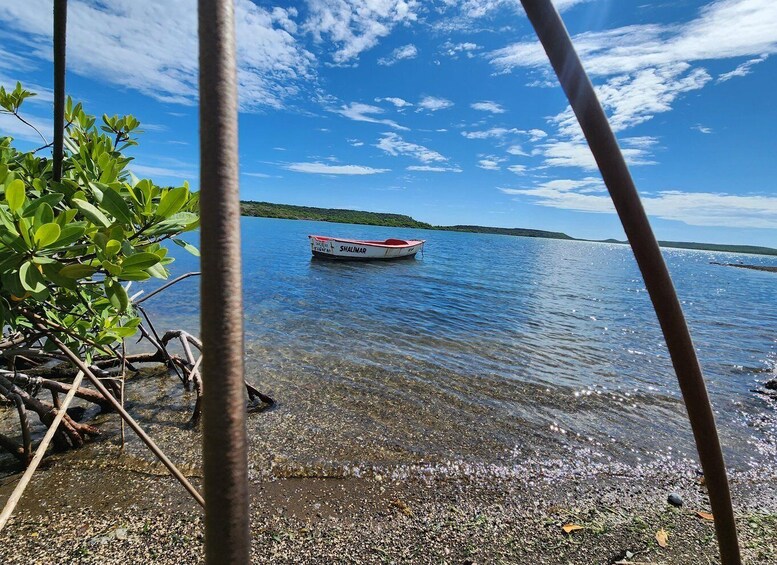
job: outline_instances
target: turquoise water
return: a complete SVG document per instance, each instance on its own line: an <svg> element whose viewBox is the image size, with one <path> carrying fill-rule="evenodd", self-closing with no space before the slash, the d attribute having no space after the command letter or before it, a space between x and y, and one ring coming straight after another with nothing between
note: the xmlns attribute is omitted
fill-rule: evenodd
<svg viewBox="0 0 777 565"><path fill-rule="evenodd" d="M317 467L338 470L355 466L442 465L457 461L509 468L533 458L577 458L578 464L693 462L695 452L679 391L653 310L629 248L621 245L254 218L242 222L247 374L252 381L279 400L277 409L249 417L249 428L261 465L277 470ZM770 273L712 265L710 261L774 264L774 258L696 251L664 250L665 257L675 281L707 379L727 459L735 470L775 468L774 407L751 390L775 375L777 345L777 275ZM340 263L311 259L307 234L370 239L393 237L427 239L424 255L415 260L383 263ZM147 304L162 326L197 330L198 285L190 280ZM197 260L177 251L176 273L197 269ZM270 463L263 458L268 448L274 455Z"/></svg>

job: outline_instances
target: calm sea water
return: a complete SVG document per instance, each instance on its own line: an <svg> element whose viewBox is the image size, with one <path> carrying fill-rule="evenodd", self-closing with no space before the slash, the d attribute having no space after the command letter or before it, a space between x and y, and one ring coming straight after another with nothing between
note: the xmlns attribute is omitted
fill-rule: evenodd
<svg viewBox="0 0 777 565"><path fill-rule="evenodd" d="M676 381L652 307L628 246L554 240L252 218L243 221L247 371L250 379L279 400L278 409L249 417L250 434L258 449L273 451L272 469L320 466L331 468L463 462L509 467L534 458L565 458L574 453L581 462L639 464L694 457L694 449ZM777 275L714 265L710 261L773 264L774 258L681 250L664 250L705 372L728 461L736 469L775 467L774 408L751 390L774 375L777 355ZM415 260L383 263L341 263L311 259L307 234L373 239L391 237L427 239L425 252ZM197 329L197 284L185 283L151 307L166 326ZM178 253L177 272L198 268L195 261Z"/></svg>
<svg viewBox="0 0 777 565"><path fill-rule="evenodd" d="M566 472L603 467L695 466L695 449L676 381L652 307L628 246L541 239L251 218L242 221L247 378L279 401L276 409L248 416L252 471L281 477L305 474L333 475L414 471L512 473L518 468L551 462ZM774 258L681 250L664 250L706 375L728 463L736 471L774 472L777 460L775 407L751 390L777 375L777 275L714 265L710 261L774 264ZM130 383L130 409L145 419L155 437L179 460L198 464L198 443L184 425L193 398L172 377ZM307 234L373 239L392 237L427 239L424 255L412 260L383 263L341 263L311 259ZM198 282L191 279L145 303L160 329L183 328L198 332ZM175 246L175 273L198 269L197 260ZM147 458L141 444L132 439L129 452Z"/></svg>

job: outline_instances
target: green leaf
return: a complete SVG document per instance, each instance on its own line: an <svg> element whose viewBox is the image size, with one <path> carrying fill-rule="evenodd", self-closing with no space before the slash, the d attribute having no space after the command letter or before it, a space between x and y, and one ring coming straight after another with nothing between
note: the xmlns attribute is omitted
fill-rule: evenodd
<svg viewBox="0 0 777 565"><path fill-rule="evenodd" d="M129 207L126 202L119 193L112 189L108 188L103 193L102 207L115 218L119 222L123 224L131 224L133 220L133 215Z"/></svg>
<svg viewBox="0 0 777 565"><path fill-rule="evenodd" d="M79 199L73 199L72 202L84 216L95 224L107 227L111 225L110 221L97 207L86 201Z"/></svg>
<svg viewBox="0 0 777 565"><path fill-rule="evenodd" d="M80 223L76 224L68 224L61 228L61 232L57 241L56 242L59 247L67 246L79 240L84 235L85 231L83 224Z"/></svg>
<svg viewBox="0 0 777 565"><path fill-rule="evenodd" d="M111 239L106 243L104 251L107 257L112 257L116 255L121 249L121 243L115 239Z"/></svg>
<svg viewBox="0 0 777 565"><path fill-rule="evenodd" d="M119 279L129 281L144 281L150 279L151 275L145 271L133 271L129 272L125 270L120 274L118 276Z"/></svg>
<svg viewBox="0 0 777 565"><path fill-rule="evenodd" d="M125 258L121 265L124 270L144 270L157 264L160 260L156 253L140 252Z"/></svg>
<svg viewBox="0 0 777 565"><path fill-rule="evenodd" d="M158 206L156 210L156 215L161 218L168 218L180 210L185 203L189 193L188 189L182 186L168 190L161 198Z"/></svg>
<svg viewBox="0 0 777 565"><path fill-rule="evenodd" d="M8 231L15 235L18 235L18 231L13 221L13 217L11 215L4 207L0 207L0 226L4 227Z"/></svg>
<svg viewBox="0 0 777 565"><path fill-rule="evenodd" d="M28 221L24 217L20 217L18 221L19 229L20 234L25 244L28 249L32 248L32 241L30 237L30 225Z"/></svg>
<svg viewBox="0 0 777 565"><path fill-rule="evenodd" d="M41 273L38 269L38 266L29 261L24 263L19 269L19 279L22 286L25 290L31 293L36 294L40 293L46 290L43 277Z"/></svg>
<svg viewBox="0 0 777 565"><path fill-rule="evenodd" d="M63 212L56 217L56 221L63 229L70 224L78 213L78 210L73 208L69 208Z"/></svg>
<svg viewBox="0 0 777 565"><path fill-rule="evenodd" d="M194 256L199 257L200 253L198 249L193 245L185 241L178 239L173 239L174 243L182 247Z"/></svg>
<svg viewBox="0 0 777 565"><path fill-rule="evenodd" d="M46 247L56 242L59 238L61 233L61 229L59 225L55 223L46 223L39 227L35 233L34 238L35 243L40 247Z"/></svg>
<svg viewBox="0 0 777 565"><path fill-rule="evenodd" d="M5 197L11 211L16 212L20 210L26 198L24 182L18 179L16 179L7 184L5 190Z"/></svg>
<svg viewBox="0 0 777 565"><path fill-rule="evenodd" d="M54 222L54 213L52 208L49 204L45 202L38 206L37 206L33 216L33 225L37 228L44 224ZM26 209L24 215L27 216Z"/></svg>
<svg viewBox="0 0 777 565"><path fill-rule="evenodd" d="M126 338L133 336L137 331L137 326L118 326L110 329L110 333L114 335L119 339Z"/></svg>
<svg viewBox="0 0 777 565"><path fill-rule="evenodd" d="M112 306L121 312L126 311L129 305L129 298L125 289L120 283L112 280L106 280L105 284L106 294Z"/></svg>
<svg viewBox="0 0 777 565"><path fill-rule="evenodd" d="M109 240L109 238L106 234L101 231L98 231L92 235L92 239L97 246L102 250L104 250Z"/></svg>
<svg viewBox="0 0 777 565"><path fill-rule="evenodd" d="M81 264L73 264L63 267L59 272L60 276L73 279L77 279L86 278L95 273L97 269L93 266Z"/></svg>
<svg viewBox="0 0 777 565"><path fill-rule="evenodd" d="M64 195L60 193L51 193L39 197L30 202L24 210L23 216L28 217L34 217L39 207L45 204L52 207L59 203L62 199Z"/></svg>
<svg viewBox="0 0 777 565"><path fill-rule="evenodd" d="M37 178L33 179L32 184L35 190L38 191L39 195L46 190L46 182L40 178Z"/></svg>
<svg viewBox="0 0 777 565"><path fill-rule="evenodd" d="M76 290L76 284L75 279L64 277L59 274L62 268L62 264L56 263L45 264L42 266L45 277L50 281L59 286L72 290Z"/></svg>
<svg viewBox="0 0 777 565"><path fill-rule="evenodd" d="M161 279L167 279L169 275L168 271L160 264L148 268L146 271L154 277Z"/></svg>
<svg viewBox="0 0 777 565"><path fill-rule="evenodd" d="M113 263L107 260L103 260L102 263L103 268L111 275L114 276L121 274L122 270L121 266L115 263Z"/></svg>

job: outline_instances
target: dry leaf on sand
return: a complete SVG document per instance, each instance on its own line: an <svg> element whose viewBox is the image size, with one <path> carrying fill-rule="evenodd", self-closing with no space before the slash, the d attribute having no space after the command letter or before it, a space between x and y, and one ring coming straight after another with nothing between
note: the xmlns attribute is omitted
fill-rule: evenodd
<svg viewBox="0 0 777 565"><path fill-rule="evenodd" d="M662 528L656 532L655 537L657 542L659 546L663 548L667 547L668 543L668 533Z"/></svg>

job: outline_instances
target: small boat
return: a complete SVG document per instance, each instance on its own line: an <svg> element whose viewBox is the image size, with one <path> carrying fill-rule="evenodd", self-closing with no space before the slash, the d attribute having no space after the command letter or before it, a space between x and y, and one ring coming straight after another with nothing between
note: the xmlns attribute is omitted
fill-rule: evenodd
<svg viewBox="0 0 777 565"><path fill-rule="evenodd" d="M406 258L412 258L420 251L422 251L425 240L406 240L390 238L383 241L375 241L344 239L323 236L309 235L311 250L314 257L353 260L380 260Z"/></svg>

